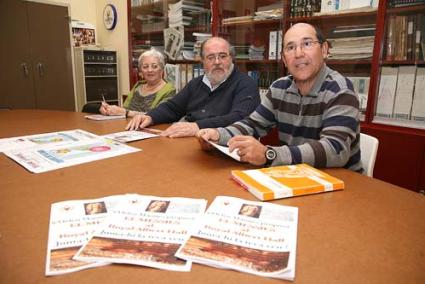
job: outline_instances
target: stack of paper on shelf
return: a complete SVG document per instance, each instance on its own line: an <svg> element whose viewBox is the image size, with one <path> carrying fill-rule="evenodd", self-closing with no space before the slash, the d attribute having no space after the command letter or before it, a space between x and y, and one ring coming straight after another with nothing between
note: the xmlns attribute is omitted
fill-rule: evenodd
<svg viewBox="0 0 425 284"><path fill-rule="evenodd" d="M289 280L293 280L295 276L296 246L297 238L298 208L260 202L256 202L225 196L217 196L211 205L193 229L191 235L177 252L175 256L194 262L219 268L236 270L261 276Z"/></svg>
<svg viewBox="0 0 425 284"><path fill-rule="evenodd" d="M279 8L281 9L276 9L263 11L259 11L255 12L255 15L253 19L255 21L267 20L282 19L283 17L283 8Z"/></svg>
<svg viewBox="0 0 425 284"><path fill-rule="evenodd" d="M200 54L200 49L202 42L212 37L212 34L208 33L204 33L194 32L193 35L194 36L196 41L193 48L194 55L194 59L197 60L201 59Z"/></svg>
<svg viewBox="0 0 425 284"><path fill-rule="evenodd" d="M360 37L340 38L332 38L328 39L329 44L330 42L331 47L329 51L329 59L340 60L347 60L364 59L371 58L373 54L374 36L368 36L364 37Z"/></svg>
<svg viewBox="0 0 425 284"><path fill-rule="evenodd" d="M265 47L263 46L257 46L251 45L249 48L248 55L249 53L249 60L263 60L264 58Z"/></svg>
<svg viewBox="0 0 425 284"><path fill-rule="evenodd" d="M234 170L231 174L233 179L250 192L256 197L261 200L272 200L282 198L326 192L345 189L343 181L313 167L306 164L299 164L297 165L280 166L251 170Z"/></svg>
<svg viewBox="0 0 425 284"><path fill-rule="evenodd" d="M254 17L252 15L249 15L245 16L231 17L223 19L222 22L223 25L227 25L241 23L248 23L252 22Z"/></svg>
<svg viewBox="0 0 425 284"><path fill-rule="evenodd" d="M208 10L204 8L204 4L203 2L187 0L181 0L173 4L169 4L168 17L168 21L169 27L191 26L192 20L195 14L204 13L208 12Z"/></svg>

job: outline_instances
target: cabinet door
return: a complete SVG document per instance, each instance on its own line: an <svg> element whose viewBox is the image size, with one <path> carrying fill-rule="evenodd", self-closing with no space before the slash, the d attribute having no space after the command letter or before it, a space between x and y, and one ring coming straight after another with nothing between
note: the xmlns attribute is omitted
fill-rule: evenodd
<svg viewBox="0 0 425 284"><path fill-rule="evenodd" d="M30 43L32 51L32 65L34 76L36 104L36 108L62 110L75 110L75 103L73 82L71 52L70 31L68 11L68 7L31 2L27 2L28 8L28 18L30 37Z"/></svg>
<svg viewBox="0 0 425 284"><path fill-rule="evenodd" d="M24 1L8 0L2 0L0 3L0 30L2 37L0 48L0 60L2 67L0 74L0 84L2 89L0 93L0 107L15 108L35 108L35 97L33 91L33 77L30 56L27 15L26 14L26 5Z"/></svg>

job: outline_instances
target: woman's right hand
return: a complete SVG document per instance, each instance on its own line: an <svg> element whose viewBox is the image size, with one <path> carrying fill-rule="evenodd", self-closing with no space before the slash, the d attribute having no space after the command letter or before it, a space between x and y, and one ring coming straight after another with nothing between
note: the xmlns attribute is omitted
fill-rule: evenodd
<svg viewBox="0 0 425 284"><path fill-rule="evenodd" d="M220 138L219 132L214 128L207 128L199 130L196 136L198 138L198 142L199 142L202 149L208 151L212 149L214 147L207 141L215 142L215 143L219 141L219 136Z"/></svg>
<svg viewBox="0 0 425 284"><path fill-rule="evenodd" d="M108 109L109 105L105 102L102 102L100 108L99 107L99 112L103 115L109 115L108 113Z"/></svg>
<svg viewBox="0 0 425 284"><path fill-rule="evenodd" d="M152 124L152 119L150 116L142 114L137 114L139 115L135 115L132 119L127 125L125 129L128 130L136 130L144 128Z"/></svg>

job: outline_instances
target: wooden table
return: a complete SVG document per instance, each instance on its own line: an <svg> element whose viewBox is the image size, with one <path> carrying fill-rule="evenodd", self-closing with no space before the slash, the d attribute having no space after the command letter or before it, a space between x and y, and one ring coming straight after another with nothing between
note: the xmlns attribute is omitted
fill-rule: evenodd
<svg viewBox="0 0 425 284"><path fill-rule="evenodd" d="M32 174L5 156L0 154L0 283L281 283L281 280L263 278L258 276L194 264L191 272L174 272L129 265L113 265L52 277L45 277L45 265L50 207L52 203L67 200L97 198L115 194L134 193L162 196L177 196L206 199L210 202L219 194L254 200L253 196L230 179L230 170L252 168L223 156L219 152L206 153L201 150L195 138L157 138L130 143L144 151L39 174ZM345 181L347 189L337 192L306 196L274 201L279 204L299 207L299 225L295 283L425 283L425 198L408 190L343 169L326 169L327 172ZM82 113L47 111L18 110L14 111L0 111L0 138L80 128L98 134L103 134L122 131L126 124L125 120L105 121L101 122L85 120Z"/></svg>

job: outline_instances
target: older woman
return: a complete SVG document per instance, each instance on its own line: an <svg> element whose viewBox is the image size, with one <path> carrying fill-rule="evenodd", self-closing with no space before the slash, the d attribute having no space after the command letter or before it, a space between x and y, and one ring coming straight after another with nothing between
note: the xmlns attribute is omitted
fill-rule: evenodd
<svg viewBox="0 0 425 284"><path fill-rule="evenodd" d="M138 114L147 112L172 96L176 93L174 86L163 79L165 63L164 61L164 57L159 51L152 49L141 54L138 60L139 62L139 74L142 80L137 82L126 99L122 107L114 105L110 105L105 102L103 102L99 110L103 115L126 115L126 117L132 117Z"/></svg>

